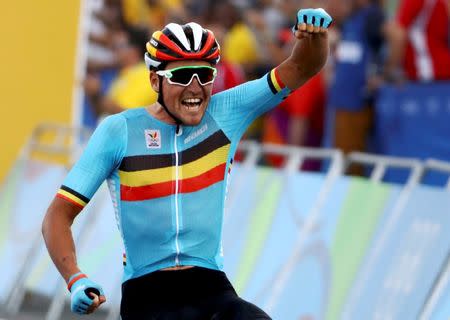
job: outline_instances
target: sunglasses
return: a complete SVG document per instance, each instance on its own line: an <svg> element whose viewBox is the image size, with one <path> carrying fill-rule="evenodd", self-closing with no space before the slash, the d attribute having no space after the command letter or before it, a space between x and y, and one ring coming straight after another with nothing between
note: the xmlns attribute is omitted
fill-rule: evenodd
<svg viewBox="0 0 450 320"><path fill-rule="evenodd" d="M192 82L194 77L196 77L199 83L203 86L213 83L217 74L217 69L209 66L185 66L166 70L160 70L155 73L159 75L163 76L167 79L169 83L182 86L189 86Z"/></svg>

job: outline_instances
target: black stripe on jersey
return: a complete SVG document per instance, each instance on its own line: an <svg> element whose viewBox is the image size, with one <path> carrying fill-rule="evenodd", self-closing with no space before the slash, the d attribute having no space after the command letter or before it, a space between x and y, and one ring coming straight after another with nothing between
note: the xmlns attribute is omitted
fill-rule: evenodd
<svg viewBox="0 0 450 320"><path fill-rule="evenodd" d="M213 151L230 143L230 141L225 135L222 130L219 130L198 144L182 152L180 159L182 164L189 163L198 159L208 154Z"/></svg>
<svg viewBox="0 0 450 320"><path fill-rule="evenodd" d="M144 170L155 169L173 166L175 165L175 154L161 154L159 155L152 155L134 156L124 157L118 170L129 172ZM190 148L183 151L179 154L179 166L196 160L208 154L213 151L230 143L230 141L223 132L222 130L219 130L198 144Z"/></svg>
<svg viewBox="0 0 450 320"><path fill-rule="evenodd" d="M59 188L75 196L86 203L87 203L91 200L90 199L84 196L72 189L64 185L63 185Z"/></svg>
<svg viewBox="0 0 450 320"><path fill-rule="evenodd" d="M124 157L118 170L129 172L144 170L149 169L154 169L168 167L175 165L175 158L173 154L161 154L157 155L144 155Z"/></svg>
<svg viewBox="0 0 450 320"><path fill-rule="evenodd" d="M271 76L271 72L270 71L267 75L267 78L268 84L271 90L274 94L277 94L278 92L272 82Z"/></svg>

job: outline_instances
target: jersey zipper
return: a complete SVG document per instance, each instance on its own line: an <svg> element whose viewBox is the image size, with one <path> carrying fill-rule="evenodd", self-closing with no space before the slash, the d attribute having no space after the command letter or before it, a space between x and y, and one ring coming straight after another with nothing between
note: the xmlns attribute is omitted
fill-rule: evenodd
<svg viewBox="0 0 450 320"><path fill-rule="evenodd" d="M176 233L175 240L176 252L175 263L177 266L180 264L179 257L180 252L179 243L179 233L180 229L179 220L179 206L178 202L179 184L179 159L177 142L177 138L180 134L181 136L182 129L180 125L177 125L174 137L175 159L175 206L176 228Z"/></svg>

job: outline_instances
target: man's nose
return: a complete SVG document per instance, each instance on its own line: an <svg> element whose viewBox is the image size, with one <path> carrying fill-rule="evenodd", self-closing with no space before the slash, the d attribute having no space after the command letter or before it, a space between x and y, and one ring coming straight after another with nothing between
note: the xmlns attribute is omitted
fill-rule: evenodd
<svg viewBox="0 0 450 320"><path fill-rule="evenodd" d="M189 86L190 89L200 89L200 90L202 89L202 85L201 85L197 74L194 74L193 77L192 81Z"/></svg>

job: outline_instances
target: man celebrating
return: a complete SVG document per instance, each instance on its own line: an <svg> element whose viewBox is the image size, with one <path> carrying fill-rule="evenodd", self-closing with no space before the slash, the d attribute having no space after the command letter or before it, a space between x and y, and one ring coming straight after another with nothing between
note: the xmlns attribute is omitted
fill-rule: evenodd
<svg viewBox="0 0 450 320"><path fill-rule="evenodd" d="M294 35L298 39L289 58L261 78L211 96L212 85L216 75L215 66L220 57L220 49L212 32L195 23L181 25L170 23L163 30L155 32L147 45L146 62L150 70L150 84L158 94L158 101L150 106L128 110L106 118L95 131L82 156L69 173L49 208L43 223L43 233L48 250L57 268L68 284L72 311L82 314L94 312L106 299L101 287L81 272L77 264L74 244L70 229L74 219L89 201L103 181L107 178L125 248L121 311L122 319L271 319L266 313L254 305L239 298L222 270L222 220L227 179L239 141L245 130L255 118L280 103L290 92L303 84L322 68L328 56L328 44L327 31L332 19L323 9L307 9L298 11Z"/></svg>

